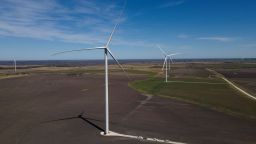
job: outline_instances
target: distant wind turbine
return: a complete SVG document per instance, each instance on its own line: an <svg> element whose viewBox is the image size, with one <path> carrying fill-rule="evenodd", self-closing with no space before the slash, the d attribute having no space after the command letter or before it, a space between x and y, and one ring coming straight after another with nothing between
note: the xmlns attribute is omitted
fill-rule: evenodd
<svg viewBox="0 0 256 144"><path fill-rule="evenodd" d="M120 20L120 19L122 15L126 5L126 1L125 1L123 9L119 16L118 21L115 25L113 31L112 31L108 40L105 45L98 47L91 48L87 48L75 50L65 51L53 54L53 55L57 55L71 52L75 52L91 50L104 50L105 68L105 130L104 134L107 135L109 134L109 98L108 77L108 53L118 65L121 68L128 78L130 77L126 74L126 73L123 67L118 61L113 54L109 48L109 46L111 42L113 36L115 32L117 27L118 27Z"/></svg>
<svg viewBox="0 0 256 144"><path fill-rule="evenodd" d="M168 54L158 45L157 46L160 50L164 56L164 62L162 67L162 71L163 71L165 67L165 81L167 84L168 80L168 70L170 70L171 63L173 63L172 55L173 56L178 54L180 53L176 53Z"/></svg>

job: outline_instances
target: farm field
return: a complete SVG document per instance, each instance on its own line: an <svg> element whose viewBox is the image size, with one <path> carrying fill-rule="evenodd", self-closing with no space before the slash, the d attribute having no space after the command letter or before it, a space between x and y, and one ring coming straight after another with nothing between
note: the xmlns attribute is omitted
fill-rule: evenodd
<svg viewBox="0 0 256 144"><path fill-rule="evenodd" d="M241 87L246 90L252 94L256 95L256 68L245 68L243 69L217 69L218 72L222 74L227 78L228 78L232 81L239 85Z"/></svg>
<svg viewBox="0 0 256 144"><path fill-rule="evenodd" d="M138 0L42 0L2 0L0 6L0 144L256 144L256 18L256 0L217 1L213 0Z"/></svg>
<svg viewBox="0 0 256 144"><path fill-rule="evenodd" d="M164 83L164 76L161 70L161 64L128 64L124 66L131 79L127 79L115 66L110 65L110 130L116 132L148 138L155 138L185 143L198 144L235 143L242 144L246 143L250 144L256 142L255 135L256 131L255 116L255 112L256 106L255 102L233 89L221 79L210 72L206 70L207 64L195 63L175 63L172 67L168 83ZM0 112L1 116L0 123L0 141L5 143L12 144L17 143L21 144L48 143L69 143L74 142L78 144L83 143L122 143L126 144L139 143L153 143L142 140L114 137L113 138L100 136L100 132L104 130L104 71L102 65L97 66L77 67L42 67L18 69L16 74L11 73L8 69L0 72L2 76L10 74L15 75L23 74L26 77L14 77L6 79L0 79ZM215 68L210 63L210 68L217 70L219 64L215 64Z"/></svg>
<svg viewBox="0 0 256 144"><path fill-rule="evenodd" d="M219 64L213 63L215 64L196 63L188 64L177 64L172 66L168 83L164 83L164 78L159 76L148 78L150 79L133 82L130 86L142 92L154 95L169 97L190 102L230 114L234 115L243 116L256 119L256 107L255 102L232 88L229 84L224 81L217 76L205 69L209 67L216 70L232 81L243 89L255 95L255 84L256 70L253 64L248 64L236 66L230 63L226 64L221 63ZM219 69L221 65L223 68ZM240 69L238 70L238 66Z"/></svg>

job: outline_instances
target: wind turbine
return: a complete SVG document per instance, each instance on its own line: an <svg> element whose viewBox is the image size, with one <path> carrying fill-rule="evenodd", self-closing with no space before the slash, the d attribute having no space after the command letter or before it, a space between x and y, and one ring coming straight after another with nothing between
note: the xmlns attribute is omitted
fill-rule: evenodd
<svg viewBox="0 0 256 144"><path fill-rule="evenodd" d="M117 22L114 27L113 30L110 35L108 39L108 40L105 45L99 47L87 48L75 50L65 51L53 54L53 55L57 55L65 53L74 52L84 51L91 50L102 50L104 51L105 69L105 130L104 134L107 135L109 134L109 90L108 85L109 81L108 76L108 53L118 65L121 68L128 78L130 77L126 74L126 73L123 67L115 57L109 48L109 46L111 42L113 36L119 24L119 22ZM119 20L125 8L126 2L127 1L125 1L123 9L120 15L119 16Z"/></svg>
<svg viewBox="0 0 256 144"><path fill-rule="evenodd" d="M168 80L168 70L170 70L170 66L172 62L173 63L172 55L173 56L178 54L180 53L176 53L168 54L158 45L157 46L160 50L164 56L164 62L162 67L162 71L163 71L165 67L165 81L167 84Z"/></svg>

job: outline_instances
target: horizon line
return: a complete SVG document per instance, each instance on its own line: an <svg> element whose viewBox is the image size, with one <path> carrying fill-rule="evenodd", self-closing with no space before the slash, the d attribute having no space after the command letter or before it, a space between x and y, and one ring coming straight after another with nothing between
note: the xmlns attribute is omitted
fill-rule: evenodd
<svg viewBox="0 0 256 144"><path fill-rule="evenodd" d="M33 59L16 59L16 61L92 61L96 60L94 61L100 61L105 59L37 59L39 60ZM215 60L213 59L220 60L227 60L242 59L256 59L256 58L251 57L241 58L233 57L235 58L174 58L172 59L181 60ZM155 58L149 59L151 58L148 58L144 59L117 59L120 60L162 60L162 58ZM11 60L0 60L1 61L13 61L13 59L9 59ZM110 60L111 62L111 59Z"/></svg>

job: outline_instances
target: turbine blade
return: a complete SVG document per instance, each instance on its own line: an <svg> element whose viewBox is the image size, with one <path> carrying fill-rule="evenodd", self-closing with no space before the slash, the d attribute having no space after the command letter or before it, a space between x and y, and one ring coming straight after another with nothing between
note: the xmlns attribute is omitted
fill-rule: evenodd
<svg viewBox="0 0 256 144"><path fill-rule="evenodd" d="M162 68L162 72L164 69L164 67L167 63L167 57L165 57L164 62Z"/></svg>
<svg viewBox="0 0 256 144"><path fill-rule="evenodd" d="M174 64L172 57L171 56L169 57L173 65L173 62Z"/></svg>
<svg viewBox="0 0 256 144"><path fill-rule="evenodd" d="M174 54L170 54L167 56L172 56L180 54L181 53L172 53Z"/></svg>
<svg viewBox="0 0 256 144"><path fill-rule="evenodd" d="M125 0L122 11L121 11L116 24L115 25L113 31L111 33L106 45L107 48L112 40L113 34L115 33L116 29L120 23L120 19L124 12L126 5L127 1Z"/></svg>
<svg viewBox="0 0 256 144"><path fill-rule="evenodd" d="M113 59L115 61L125 74L128 79L130 80L130 77L129 76L123 67L115 57L111 51L107 48L107 50L110 55Z"/></svg>
<svg viewBox="0 0 256 144"><path fill-rule="evenodd" d="M116 29L119 24L120 23L117 23L114 28L113 31L112 31L110 36L106 45L106 47L108 47L112 39L114 33Z"/></svg>
<svg viewBox="0 0 256 144"><path fill-rule="evenodd" d="M89 50L93 50L100 49L104 49L107 47L97 47L93 48L87 48L75 50L65 51L52 54L52 56L58 55L66 53L75 52Z"/></svg>
<svg viewBox="0 0 256 144"><path fill-rule="evenodd" d="M157 46L165 57L167 54L158 44Z"/></svg>

